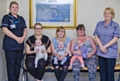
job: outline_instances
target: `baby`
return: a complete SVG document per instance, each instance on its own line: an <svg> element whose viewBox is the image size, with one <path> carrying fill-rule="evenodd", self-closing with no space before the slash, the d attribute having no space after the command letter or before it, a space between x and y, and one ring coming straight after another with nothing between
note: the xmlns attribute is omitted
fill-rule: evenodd
<svg viewBox="0 0 120 81"><path fill-rule="evenodd" d="M42 58L44 58L45 61L47 61L48 57L47 53L43 53L41 52L43 48L45 51L46 49L44 45L43 46L41 40L36 40L35 43L34 51L38 50L39 51L36 55L35 62L35 68L37 68L38 60Z"/></svg>
<svg viewBox="0 0 120 81"><path fill-rule="evenodd" d="M56 53L60 55L58 56L63 56L67 51L69 54L70 57L71 55L71 53L64 47L64 43L61 41L59 42L58 43L58 48L55 49L54 53ZM64 57L61 61L61 65L62 65L67 61L67 57ZM54 64L58 64L58 60L59 58L58 57L54 57Z"/></svg>
<svg viewBox="0 0 120 81"><path fill-rule="evenodd" d="M88 51L86 47L87 46L84 46L82 41L81 40L77 40L77 46L74 46L74 49L75 51L80 50L81 54L73 54L73 55L70 61L70 66L68 67L72 67L72 65L74 61L76 58L79 59L79 60L81 64L82 69L84 66L85 68L84 64L83 57L86 58L88 53Z"/></svg>

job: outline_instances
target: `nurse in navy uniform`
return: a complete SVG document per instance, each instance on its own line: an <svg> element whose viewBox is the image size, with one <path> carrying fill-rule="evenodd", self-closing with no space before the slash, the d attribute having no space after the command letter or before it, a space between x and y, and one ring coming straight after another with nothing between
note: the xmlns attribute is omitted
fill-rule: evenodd
<svg viewBox="0 0 120 81"><path fill-rule="evenodd" d="M9 9L10 13L5 15L4 16L2 20L2 22L1 26L2 30L5 35L3 41L3 47L5 54L7 67L8 81L18 81L20 72L21 64L22 57L23 55L24 45L24 41L26 37L27 33L27 29L25 21L23 17L18 15L19 6L17 2L13 1L10 4Z"/></svg>

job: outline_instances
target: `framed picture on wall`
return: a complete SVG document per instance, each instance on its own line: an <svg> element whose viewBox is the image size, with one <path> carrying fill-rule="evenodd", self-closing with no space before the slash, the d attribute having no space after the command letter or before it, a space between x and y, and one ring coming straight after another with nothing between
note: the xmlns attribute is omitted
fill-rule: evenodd
<svg viewBox="0 0 120 81"><path fill-rule="evenodd" d="M61 26L65 27L66 28L75 28L76 26L76 12L77 0L30 0L30 26L32 29L34 25L37 21L38 22L42 23L44 29L45 28L55 28Z"/></svg>

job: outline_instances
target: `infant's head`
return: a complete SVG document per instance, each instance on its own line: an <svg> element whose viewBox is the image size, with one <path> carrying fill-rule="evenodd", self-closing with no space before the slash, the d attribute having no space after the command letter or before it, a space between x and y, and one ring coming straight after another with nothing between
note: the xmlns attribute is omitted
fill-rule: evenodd
<svg viewBox="0 0 120 81"><path fill-rule="evenodd" d="M58 48L62 49L63 47L64 49L64 43L61 41L59 41L58 44Z"/></svg>
<svg viewBox="0 0 120 81"><path fill-rule="evenodd" d="M77 45L79 46L83 46L83 41L79 39L77 41Z"/></svg>
<svg viewBox="0 0 120 81"><path fill-rule="evenodd" d="M41 46L42 44L41 40L36 40L35 43L36 46Z"/></svg>

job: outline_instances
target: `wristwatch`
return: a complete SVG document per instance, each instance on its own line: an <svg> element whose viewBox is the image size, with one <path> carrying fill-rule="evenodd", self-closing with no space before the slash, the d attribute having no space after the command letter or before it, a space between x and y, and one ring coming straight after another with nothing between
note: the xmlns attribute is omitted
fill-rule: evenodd
<svg viewBox="0 0 120 81"><path fill-rule="evenodd" d="M106 43L105 47L107 48L108 46Z"/></svg>

